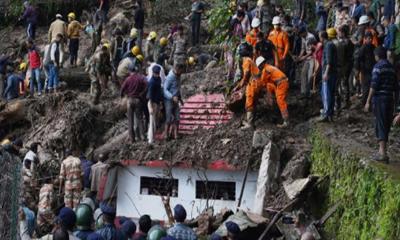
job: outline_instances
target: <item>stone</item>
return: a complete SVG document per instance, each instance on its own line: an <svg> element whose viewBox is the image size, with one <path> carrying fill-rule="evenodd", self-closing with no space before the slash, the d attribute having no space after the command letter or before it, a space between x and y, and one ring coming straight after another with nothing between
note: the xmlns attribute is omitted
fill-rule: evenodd
<svg viewBox="0 0 400 240"><path fill-rule="evenodd" d="M285 180L293 180L306 177L308 175L310 166L310 162L308 158L305 155L301 154L297 154L289 160L282 173L281 177Z"/></svg>
<svg viewBox="0 0 400 240"><path fill-rule="evenodd" d="M223 139L221 139L221 142L225 145L226 145L231 142L231 139L227 138Z"/></svg>
<svg viewBox="0 0 400 240"><path fill-rule="evenodd" d="M292 181L290 180L283 183L284 189L286 194L290 200L292 200L296 198L311 182L311 179L309 178L301 178L303 179L299 179Z"/></svg>
<svg viewBox="0 0 400 240"><path fill-rule="evenodd" d="M263 216L264 207L267 196L275 192L278 188L278 182L280 174L280 151L276 145L272 141L268 141L270 142L265 146L263 153L257 181L256 193L252 212Z"/></svg>
<svg viewBox="0 0 400 240"><path fill-rule="evenodd" d="M270 142L273 137L273 132L270 130L257 130L255 131L254 131L252 144L253 148L262 148Z"/></svg>

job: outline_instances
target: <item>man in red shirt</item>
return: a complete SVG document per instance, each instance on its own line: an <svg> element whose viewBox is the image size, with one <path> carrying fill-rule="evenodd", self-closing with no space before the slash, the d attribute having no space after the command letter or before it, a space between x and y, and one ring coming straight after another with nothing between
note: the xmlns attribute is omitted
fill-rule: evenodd
<svg viewBox="0 0 400 240"><path fill-rule="evenodd" d="M30 84L30 96L33 97L34 95L35 86L35 82L37 83L38 95L39 96L41 96L42 92L42 87L40 77L41 60L39 52L37 48L36 48L32 39L29 39L27 43L28 50L29 48L28 55L29 67L31 71Z"/></svg>
<svg viewBox="0 0 400 240"><path fill-rule="evenodd" d="M145 76L138 72L134 72L129 76L127 77L122 85L121 90L121 96L122 98L125 94L128 98L128 129L131 142L135 142L135 135L138 140L145 140L144 134L143 119L143 98L145 98L147 91L147 81Z"/></svg>

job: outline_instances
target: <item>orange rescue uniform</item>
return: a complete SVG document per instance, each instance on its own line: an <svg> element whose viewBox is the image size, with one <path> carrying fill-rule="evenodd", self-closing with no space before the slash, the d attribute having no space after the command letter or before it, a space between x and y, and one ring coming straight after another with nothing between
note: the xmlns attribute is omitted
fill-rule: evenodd
<svg viewBox="0 0 400 240"><path fill-rule="evenodd" d="M257 29L253 29L249 31L246 35L246 42L253 46L253 48L255 47L258 40L257 39L257 35L259 32L259 30Z"/></svg>
<svg viewBox="0 0 400 240"><path fill-rule="evenodd" d="M290 47L288 35L286 32L281 29L279 30L275 29L270 32L270 33L268 37L268 41L269 39L274 45L277 50L279 61L278 67L283 70L284 65L284 61L289 51L289 47Z"/></svg>
<svg viewBox="0 0 400 240"><path fill-rule="evenodd" d="M370 32L372 36L372 44L376 47L380 46L379 45L379 41L377 32L371 27L368 27L365 31L365 33ZM363 42L365 45L366 39L364 36Z"/></svg>

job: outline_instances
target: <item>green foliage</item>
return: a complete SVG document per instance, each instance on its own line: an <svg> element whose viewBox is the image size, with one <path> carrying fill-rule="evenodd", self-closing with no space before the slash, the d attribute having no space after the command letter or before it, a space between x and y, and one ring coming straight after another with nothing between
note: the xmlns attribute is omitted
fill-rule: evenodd
<svg viewBox="0 0 400 240"><path fill-rule="evenodd" d="M340 201L341 207L326 224L325 229L329 237L326 239L339 239L370 240L379 237L383 239L400 239L400 223L398 219L400 212L400 183L396 180L391 178L383 171L373 166L366 166L359 163L360 158L355 155L345 155L337 151L327 139L314 132L312 139L313 148L312 157L312 172L319 175L328 176L330 181L326 200L324 206L331 206Z"/></svg>
<svg viewBox="0 0 400 240"><path fill-rule="evenodd" d="M208 22L209 30L212 36L211 43L215 44L219 44L223 42L228 39L229 29L229 20L232 15L233 17L233 14L229 7L230 0L221 0L219 1L218 1L214 4L213 8L208 11Z"/></svg>

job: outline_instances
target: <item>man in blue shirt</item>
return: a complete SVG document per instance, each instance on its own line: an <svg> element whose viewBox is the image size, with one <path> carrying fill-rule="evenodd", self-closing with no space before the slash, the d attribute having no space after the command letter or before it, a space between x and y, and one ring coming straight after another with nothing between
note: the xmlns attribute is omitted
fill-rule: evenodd
<svg viewBox="0 0 400 240"><path fill-rule="evenodd" d="M373 159L377 161L382 161L387 163L389 159L387 155L387 144L392 122L394 110L394 103L398 101L394 100L398 98L399 86L396 76L395 70L392 64L387 60L386 49L382 47L377 47L374 52L377 62L373 68L371 85L367 101L364 108L365 113L369 111L371 102L372 101L374 116L375 114L375 127L376 133L379 143L379 152Z"/></svg>
<svg viewBox="0 0 400 240"><path fill-rule="evenodd" d="M355 18L359 19L362 15L365 15L365 8L363 4L361 4L359 0L353 0L353 4L351 5L349 14L351 18Z"/></svg>
<svg viewBox="0 0 400 240"><path fill-rule="evenodd" d="M187 215L185 209L182 205L178 204L174 207L174 218L176 222L173 227L172 227L167 231L168 235L173 237L178 240L197 240L197 237L194 231L190 228L184 224Z"/></svg>
<svg viewBox="0 0 400 240"><path fill-rule="evenodd" d="M22 74L14 72L15 71L10 71L7 80L6 88L4 92L4 97L9 101L11 100L19 97L19 89L20 83L23 83L23 79L24 81Z"/></svg>
<svg viewBox="0 0 400 240"><path fill-rule="evenodd" d="M337 77L337 50L335 45L332 41L336 36L336 29L331 28L326 31L320 33L320 39L324 46L323 50L322 69L322 86L321 93L322 91L323 110L322 115L320 121L332 121L333 119L335 98L334 99Z"/></svg>
<svg viewBox="0 0 400 240"><path fill-rule="evenodd" d="M180 112L180 108L179 103L183 103L181 99L181 82L180 78L184 70L184 65L178 63L169 73L165 81L163 89L164 97L164 102L166 114L166 124L164 132L164 138L168 139L173 132L174 139L178 139L178 129L180 117L179 118Z"/></svg>

